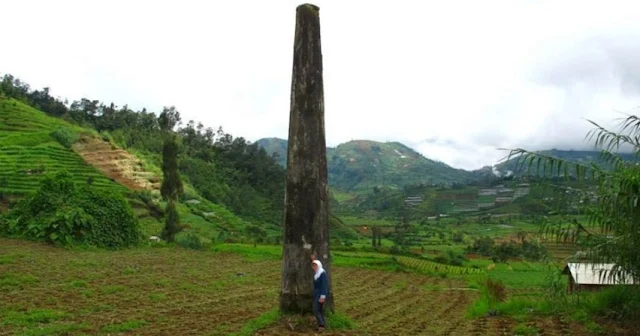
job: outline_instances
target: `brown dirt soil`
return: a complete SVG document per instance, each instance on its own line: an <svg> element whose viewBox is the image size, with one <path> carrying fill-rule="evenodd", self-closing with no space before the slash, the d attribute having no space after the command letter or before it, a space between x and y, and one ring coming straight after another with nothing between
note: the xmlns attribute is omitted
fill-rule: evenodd
<svg viewBox="0 0 640 336"><path fill-rule="evenodd" d="M69 324L80 326L61 335L102 335L115 334L109 329L127 322L139 322L117 335L226 335L240 330L244 324L277 306L281 263L277 260L254 261L235 254L204 251L193 251L180 248L145 248L110 251L65 250L47 245L0 237L0 335L29 334L35 332L43 336L42 328ZM465 317L466 309L478 296L478 292L459 289L462 285L455 280L396 272L388 272L357 268L333 267L332 274L337 310L351 318L358 327L355 331L325 331L325 335L513 335L514 321L498 317L486 317L473 320ZM298 323L285 319L268 328L259 331L254 335L314 335L313 319L298 319ZM586 335L582 326L568 324L555 317L532 322L545 335ZM46 309L66 314L57 320L23 323L10 317L31 312L36 309Z"/></svg>
<svg viewBox="0 0 640 336"><path fill-rule="evenodd" d="M3 213L8 211L9 209L8 205L8 201L2 198L0 198L0 213Z"/></svg>
<svg viewBox="0 0 640 336"><path fill-rule="evenodd" d="M142 190L159 191L160 185L160 178L153 173L144 170L142 162L132 154L106 141L87 135L83 135L78 142L73 145L73 150L79 154L86 162L94 167L110 178L132 190Z"/></svg>

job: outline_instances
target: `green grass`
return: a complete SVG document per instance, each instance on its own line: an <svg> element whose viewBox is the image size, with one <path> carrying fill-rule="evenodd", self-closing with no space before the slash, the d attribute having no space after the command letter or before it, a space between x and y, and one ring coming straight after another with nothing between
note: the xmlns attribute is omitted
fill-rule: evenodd
<svg viewBox="0 0 640 336"><path fill-rule="evenodd" d="M237 332L229 334L232 336L250 336L255 334L257 330L263 329L267 327L276 323L281 316L281 314L278 309L273 309L262 314L254 319L251 320L244 324L241 330Z"/></svg>
<svg viewBox="0 0 640 336"><path fill-rule="evenodd" d="M54 139L50 134L61 129L65 129L72 133L80 133L85 131L81 128L70 124L60 119L50 117L41 112L13 99L0 98L0 192L10 195L26 195L35 191L44 175L66 170L72 173L76 182L84 184L90 179L96 188L116 190L125 193L127 189L110 180L93 167L89 165L77 154Z"/></svg>
<svg viewBox="0 0 640 336"><path fill-rule="evenodd" d="M223 252L239 254L243 256L246 260L255 262L263 260L280 260L282 256L282 247L275 245L258 245L255 247L249 244L216 244L210 249L215 252Z"/></svg>
<svg viewBox="0 0 640 336"><path fill-rule="evenodd" d="M539 329L534 326L528 325L527 326L525 323L521 323L515 326L513 330L514 335L520 336L537 335L538 335L539 331Z"/></svg>
<svg viewBox="0 0 640 336"><path fill-rule="evenodd" d="M350 330L357 329L357 323L352 320L348 315L339 312L333 313L329 312L326 316L328 328L331 330Z"/></svg>
<svg viewBox="0 0 640 336"><path fill-rule="evenodd" d="M354 193L346 192L338 190L332 190L334 189L330 190L331 194L338 202L342 202L351 200L357 197L358 196Z"/></svg>
<svg viewBox="0 0 640 336"><path fill-rule="evenodd" d="M42 323L49 323L60 319L69 316L67 313L60 311L48 309L35 309L24 312L10 311L4 316L3 322L4 325L19 326L28 326L33 324Z"/></svg>
<svg viewBox="0 0 640 336"><path fill-rule="evenodd" d="M5 273L0 273L0 293L4 290L8 291L9 290L24 288L32 285L39 282L40 280L38 277L30 274L26 274L7 272L3 272Z"/></svg>
<svg viewBox="0 0 640 336"><path fill-rule="evenodd" d="M471 275L484 273L483 269L449 265L437 263L422 259L402 256L394 257L402 265L430 275L442 274L447 275Z"/></svg>
<svg viewBox="0 0 640 336"><path fill-rule="evenodd" d="M391 226L396 224L394 221L387 219L368 218L364 217L350 216L340 216L340 218L345 224L353 226Z"/></svg>
<svg viewBox="0 0 640 336"><path fill-rule="evenodd" d="M132 331L140 328L148 324L148 322L144 320L130 320L125 322L112 324L106 326L102 328L102 332L112 333L116 333Z"/></svg>

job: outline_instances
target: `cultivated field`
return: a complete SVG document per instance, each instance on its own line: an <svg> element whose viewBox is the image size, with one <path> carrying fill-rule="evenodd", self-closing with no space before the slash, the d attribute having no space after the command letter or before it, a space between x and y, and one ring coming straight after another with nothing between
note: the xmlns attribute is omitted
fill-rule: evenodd
<svg viewBox="0 0 640 336"><path fill-rule="evenodd" d="M224 335L247 332L247 325L277 307L280 270L279 258L261 253L243 255L224 251L204 252L175 248L150 247L113 252L65 250L43 244L0 238L0 335L77 335L90 334L181 335ZM510 335L518 323L505 318L486 317L475 319L465 317L468 307L480 294L466 286L464 282L444 277L431 277L420 274L335 266L332 271L337 310L350 317L356 325L355 330L328 330L327 335ZM583 335L581 328L556 318L531 322L544 335ZM299 323L291 330L285 320L257 332L257 335L284 335L315 334L308 323ZM336 265L347 264L343 257L336 256Z"/></svg>
<svg viewBox="0 0 640 336"><path fill-rule="evenodd" d="M42 177L46 174L54 173L63 170L69 171L77 182L83 184L89 182L97 188L118 190L125 193L125 188L110 180L93 167L88 164L78 155L70 149L63 146L53 138L58 134L64 134L59 136L68 136L82 130L59 119L50 117L20 102L10 99L0 98L0 192L9 195L26 195L36 190Z"/></svg>

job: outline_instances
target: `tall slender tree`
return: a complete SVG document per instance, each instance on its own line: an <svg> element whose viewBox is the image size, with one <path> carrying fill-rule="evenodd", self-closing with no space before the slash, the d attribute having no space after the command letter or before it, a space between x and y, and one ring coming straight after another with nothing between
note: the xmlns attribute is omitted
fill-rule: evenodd
<svg viewBox="0 0 640 336"><path fill-rule="evenodd" d="M179 216L175 205L179 195L183 193L183 185L178 170L178 164L177 160L178 150L178 145L174 134L167 130L165 137L165 141L163 149L163 160L162 164L163 176L163 180L161 186L161 194L163 198L167 203L165 226L161 235L161 238L169 242L175 241L175 236L181 229Z"/></svg>
<svg viewBox="0 0 640 336"><path fill-rule="evenodd" d="M319 7L309 4L297 6L292 79L286 183L282 276L282 287L280 301L280 310L289 313L310 312L312 308L313 292L313 274L310 259L314 256L321 261L328 273L328 293L325 304L328 309L333 310L329 248L327 170L324 116L323 71L320 37Z"/></svg>
<svg viewBox="0 0 640 336"><path fill-rule="evenodd" d="M377 241L376 240L377 236L376 235L377 231L376 233L376 227L372 227L371 229L372 235L372 247L374 247L375 249Z"/></svg>

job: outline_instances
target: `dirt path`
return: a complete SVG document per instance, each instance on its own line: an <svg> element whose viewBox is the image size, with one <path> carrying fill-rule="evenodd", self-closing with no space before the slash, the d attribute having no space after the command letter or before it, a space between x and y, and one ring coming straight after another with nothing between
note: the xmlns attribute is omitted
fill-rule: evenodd
<svg viewBox="0 0 640 336"><path fill-rule="evenodd" d="M89 136L83 135L78 142L73 145L73 150L79 154L86 162L94 167L110 178L132 190L145 190L158 191L160 187L160 178L152 172L145 171L143 162L125 150L119 148L105 141Z"/></svg>

